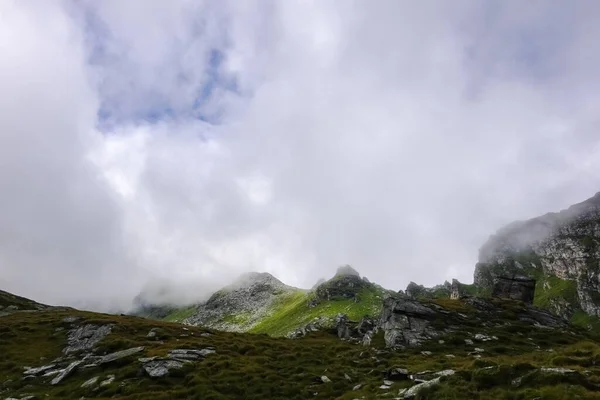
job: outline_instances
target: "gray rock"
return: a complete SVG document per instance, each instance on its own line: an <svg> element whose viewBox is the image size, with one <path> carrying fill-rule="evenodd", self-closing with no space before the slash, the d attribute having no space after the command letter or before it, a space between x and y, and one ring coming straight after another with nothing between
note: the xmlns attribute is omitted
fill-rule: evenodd
<svg viewBox="0 0 600 400"><path fill-rule="evenodd" d="M350 328L348 325L348 316L345 314L338 314L335 319L335 328L337 332L338 338L345 339L351 338L350 337Z"/></svg>
<svg viewBox="0 0 600 400"><path fill-rule="evenodd" d="M99 386L102 387L107 386L114 382L115 379L115 375L108 375L106 380L105 378L105 380L101 382Z"/></svg>
<svg viewBox="0 0 600 400"><path fill-rule="evenodd" d="M511 276L497 276L494 278L493 285L492 296L502 298L522 301L529 304L533 304L536 282L536 280L525 276L515 274Z"/></svg>
<svg viewBox="0 0 600 400"><path fill-rule="evenodd" d="M384 379L383 384L389 386L393 385L394 382L389 380L385 380Z"/></svg>
<svg viewBox="0 0 600 400"><path fill-rule="evenodd" d="M168 375L170 369L178 369L183 367L184 363L180 361L174 360L154 360L143 364L143 369L150 377L154 378L163 377Z"/></svg>
<svg viewBox="0 0 600 400"><path fill-rule="evenodd" d="M562 300L549 302L548 309L568 320L576 310L580 310L592 316L600 316L600 298L596 295L600 290L597 267L600 256L600 193L596 193L593 197L557 213L550 213L525 221L515 222L501 229L482 246L474 276L475 284L485 288L491 288L496 277L517 274L529 274L543 277L552 276L561 279L564 283L576 288L577 296L567 302ZM543 292L554 290L546 279L544 284L537 288Z"/></svg>
<svg viewBox="0 0 600 400"><path fill-rule="evenodd" d="M474 339L480 341L484 341L484 342L493 340L497 340L499 339L495 336L489 336L482 334L479 333L474 336Z"/></svg>
<svg viewBox="0 0 600 400"><path fill-rule="evenodd" d="M155 338L157 336L157 332L155 331L159 328L152 328L146 336L146 337L151 338Z"/></svg>
<svg viewBox="0 0 600 400"><path fill-rule="evenodd" d="M362 386L362 384L358 384L356 385L351 389L354 391L359 390Z"/></svg>
<svg viewBox="0 0 600 400"><path fill-rule="evenodd" d="M207 355L212 354L216 352L213 348L205 348L200 350L192 349L180 349L170 350L168 357L170 358L182 360L190 360L194 361L207 356Z"/></svg>
<svg viewBox="0 0 600 400"><path fill-rule="evenodd" d="M422 390L436 385L440 383L441 377L446 376L452 375L456 372L452 370L445 370L437 373L438 377L428 381L420 383L412 387L405 392L404 393L404 398L410 398L414 397Z"/></svg>
<svg viewBox="0 0 600 400"><path fill-rule="evenodd" d="M421 351L421 354L427 356L434 354L430 351Z"/></svg>
<svg viewBox="0 0 600 400"><path fill-rule="evenodd" d="M123 358L128 357L143 351L145 348L144 346L136 347L120 351L115 352L104 356L99 360L98 364L104 364L116 361Z"/></svg>
<svg viewBox="0 0 600 400"><path fill-rule="evenodd" d="M99 379L98 375L84 382L81 386L81 388L87 388L93 386L95 386Z"/></svg>
<svg viewBox="0 0 600 400"><path fill-rule="evenodd" d="M62 352L67 355L81 351L87 351L93 349L94 346L107 335L111 332L112 325L104 325L100 326L92 324L87 324L69 331L67 342L67 346Z"/></svg>
<svg viewBox="0 0 600 400"><path fill-rule="evenodd" d="M68 317L64 317L62 320L63 323L73 323L79 320L80 318L76 316L66 316Z"/></svg>
<svg viewBox="0 0 600 400"><path fill-rule="evenodd" d="M51 381L51 385L56 385L72 374L77 367L82 361L78 360L74 361L68 366L63 370Z"/></svg>
<svg viewBox="0 0 600 400"><path fill-rule="evenodd" d="M330 383L331 381L327 376L323 375L322 377L321 375L321 381L324 383Z"/></svg>
<svg viewBox="0 0 600 400"><path fill-rule="evenodd" d="M563 368L552 368L544 367L540 369L541 371L542 372L547 373L560 374L564 374L575 373L576 371L571 369Z"/></svg>
<svg viewBox="0 0 600 400"><path fill-rule="evenodd" d="M352 379L349 375L345 373L344 376L345 379L349 381L352 381Z"/></svg>
<svg viewBox="0 0 600 400"><path fill-rule="evenodd" d="M58 374L62 372L64 370L60 369L55 369L57 370L51 370L43 374L42 377L50 377Z"/></svg>
<svg viewBox="0 0 600 400"><path fill-rule="evenodd" d="M369 331L365 333L362 340L362 345L367 347L371 345L373 332L371 331Z"/></svg>
<svg viewBox="0 0 600 400"><path fill-rule="evenodd" d="M419 345L423 341L437 336L441 333L431 327L431 321L439 314L434 310L416 300L400 297L393 297L389 296L384 301L380 325L384 332L384 339L388 347L395 347L400 345L411 346Z"/></svg>
<svg viewBox="0 0 600 400"><path fill-rule="evenodd" d="M48 371L55 368L57 364L51 364L47 365L35 368L27 368L24 373L26 375L39 375Z"/></svg>

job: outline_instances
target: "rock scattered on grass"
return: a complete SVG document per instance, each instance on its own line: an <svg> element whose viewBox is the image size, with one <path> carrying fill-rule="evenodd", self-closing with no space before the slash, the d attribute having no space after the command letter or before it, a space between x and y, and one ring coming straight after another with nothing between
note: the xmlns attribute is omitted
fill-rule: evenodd
<svg viewBox="0 0 600 400"><path fill-rule="evenodd" d="M138 353L145 349L144 345L132 348L128 349L111 353L102 357L98 362L98 364L104 364L108 363L113 362L120 359L125 358Z"/></svg>
<svg viewBox="0 0 600 400"><path fill-rule="evenodd" d="M76 369L78 365L82 363L81 359L73 362L63 370L51 381L51 385L55 385L59 383L71 374Z"/></svg>
<svg viewBox="0 0 600 400"><path fill-rule="evenodd" d="M81 388L87 388L93 386L95 386L99 379L98 375L84 382L81 386Z"/></svg>

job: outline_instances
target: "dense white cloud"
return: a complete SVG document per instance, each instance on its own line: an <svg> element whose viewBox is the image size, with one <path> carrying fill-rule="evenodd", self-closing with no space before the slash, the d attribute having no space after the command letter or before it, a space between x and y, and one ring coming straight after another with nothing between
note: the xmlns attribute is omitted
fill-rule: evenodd
<svg viewBox="0 0 600 400"><path fill-rule="evenodd" d="M270 271L287 283L309 287L320 277L331 275L339 264L350 263L371 279L398 290L412 280L431 285L453 277L470 282L478 249L490 234L507 222L562 208L591 196L600 188L599 101L600 44L596 41L600 8L593 0L567 3L438 1L413 4L392 1L362 2L193 2L181 1L46 3L42 6L10 1L0 4L0 106L0 269L5 288L42 300L103 308L126 304L146 282L186 282L185 296L199 296L246 270Z"/></svg>

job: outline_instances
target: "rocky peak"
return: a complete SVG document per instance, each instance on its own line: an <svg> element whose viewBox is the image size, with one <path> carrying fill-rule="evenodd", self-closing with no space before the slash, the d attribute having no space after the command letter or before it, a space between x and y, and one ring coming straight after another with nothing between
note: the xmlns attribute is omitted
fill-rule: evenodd
<svg viewBox="0 0 600 400"><path fill-rule="evenodd" d="M237 290L246 288L259 287L270 287L274 289L279 288L283 288L287 286L282 282L269 273L263 272L249 272L241 275L229 286L225 289L233 290Z"/></svg>
<svg viewBox="0 0 600 400"><path fill-rule="evenodd" d="M268 314L272 304L279 298L293 292L301 290L296 288L286 285L269 273L249 272L240 276L231 284L214 293L207 301L199 305L192 316L188 317L184 322L194 325L206 325L217 329L235 331L244 331L249 329L259 322L261 318Z"/></svg>
<svg viewBox="0 0 600 400"><path fill-rule="evenodd" d="M346 276L355 276L360 278L360 274L354 268L349 265L339 266L336 272L335 277Z"/></svg>
<svg viewBox="0 0 600 400"><path fill-rule="evenodd" d="M354 269L348 265L339 268L333 278L319 285L315 291L317 300L329 300L336 299L353 298L358 301L359 294L364 288L372 286L372 284L366 280L361 279L360 274Z"/></svg>

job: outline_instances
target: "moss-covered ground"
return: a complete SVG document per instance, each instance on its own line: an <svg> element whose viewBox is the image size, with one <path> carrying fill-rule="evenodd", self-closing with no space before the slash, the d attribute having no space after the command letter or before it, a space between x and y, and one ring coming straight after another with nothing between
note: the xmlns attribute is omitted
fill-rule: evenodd
<svg viewBox="0 0 600 400"><path fill-rule="evenodd" d="M298 292L283 296L273 305L271 313L249 331L253 333L264 333L274 336L284 336L298 327L305 326L316 318L323 317L332 319L339 314L346 314L350 320L357 321L366 316L375 317L380 314L383 301L383 292L374 287L370 286L361 290L355 298L340 298L323 301L311 306L311 302L315 296L313 292L304 293Z"/></svg>
<svg viewBox="0 0 600 400"><path fill-rule="evenodd" d="M505 308L502 319L484 327L476 317L469 318L452 333L428 342L419 348L392 351L384 348L380 332L373 341L374 347L367 348L353 342L341 341L331 332L324 331L313 333L302 339L277 338L262 334L212 332L202 328L140 318L73 311L19 312L0 318L0 398L33 394L44 399L114 398L131 399L351 399L395 398L400 389L411 387L415 383L408 380L394 382L389 389L381 389L386 370L394 366L406 368L412 373L453 369L457 373L441 380L441 385L419 394L416 399L600 399L600 344L594 335L579 329L549 330L523 323L514 318L520 307L518 303L497 301L498 305ZM214 347L216 352L200 362L190 364L165 378L151 379L143 374L136 359L74 373L58 386L49 385L46 378L23 380L23 366L40 366L61 355L69 326L62 318L72 315L80 317L79 323L114 324L113 331L99 343L96 353L101 354L137 346L145 346L144 356L164 356L169 349ZM94 376L103 378L112 373L117 377L113 383L96 391L81 388L82 383ZM456 300L440 299L432 301L444 308L469 315L474 309ZM467 345L464 339L472 339L475 333L495 335L498 339ZM561 374L541 372L541 367L568 368L576 372ZM290 300L287 316L295 317L294 311L304 299L298 297ZM157 338L148 338L147 333L157 327ZM475 346L483 350L478 358L472 353ZM319 378L325 374L331 383L322 383ZM338 311L344 308L344 302L333 306ZM430 351L431 355L422 355L423 350Z"/></svg>

